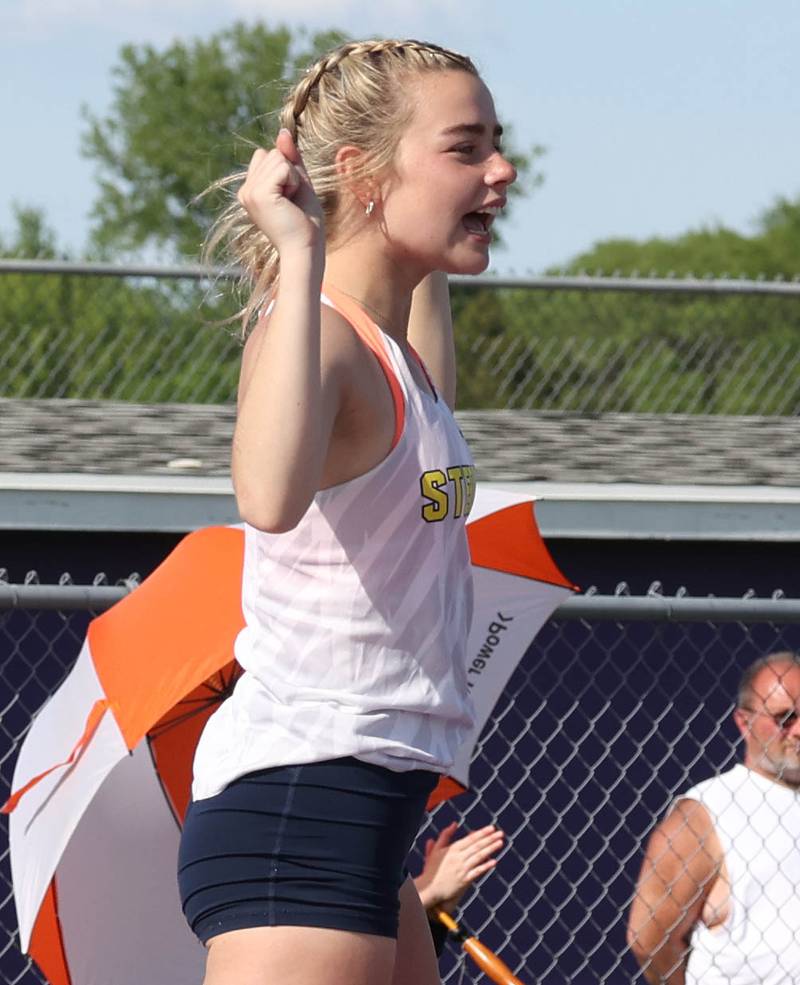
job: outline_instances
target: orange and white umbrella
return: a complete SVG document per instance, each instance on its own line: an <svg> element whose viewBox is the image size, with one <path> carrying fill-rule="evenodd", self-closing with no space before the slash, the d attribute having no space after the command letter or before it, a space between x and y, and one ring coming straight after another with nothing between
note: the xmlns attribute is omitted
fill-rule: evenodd
<svg viewBox="0 0 800 985"><path fill-rule="evenodd" d="M73 671L39 713L23 743L15 769L12 795L3 810L10 814L11 866L21 945L34 959L52 985L194 985L202 979L205 952L186 926L180 908L175 872L180 828L190 794L191 766L196 743L207 718L238 677L232 645L243 622L240 601L244 535L240 527L211 527L189 534L141 586L91 623ZM469 641L469 675L479 720L452 772L436 788L430 806L466 788L473 746L510 674L542 624L573 588L555 566L538 532L530 498L492 491L479 493L467 528L475 576L475 615Z"/></svg>
<svg viewBox="0 0 800 985"><path fill-rule="evenodd" d="M433 792L429 807L468 788L470 763L475 745L511 675L536 635L552 613L576 588L558 569L539 533L531 497L495 489L483 490L479 487L467 527L474 582L475 601L472 624L468 640L467 675L476 712L475 725L463 743L449 776L444 778Z"/></svg>

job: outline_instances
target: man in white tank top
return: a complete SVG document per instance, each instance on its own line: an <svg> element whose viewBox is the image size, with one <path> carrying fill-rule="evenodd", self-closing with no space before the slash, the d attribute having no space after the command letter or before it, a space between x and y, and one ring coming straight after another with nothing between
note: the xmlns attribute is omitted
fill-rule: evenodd
<svg viewBox="0 0 800 985"><path fill-rule="evenodd" d="M686 791L651 834L628 921L628 941L649 985L796 985L800 980L800 680L800 655L785 652L770 654L750 666L742 677L734 719L745 743L745 762Z"/></svg>

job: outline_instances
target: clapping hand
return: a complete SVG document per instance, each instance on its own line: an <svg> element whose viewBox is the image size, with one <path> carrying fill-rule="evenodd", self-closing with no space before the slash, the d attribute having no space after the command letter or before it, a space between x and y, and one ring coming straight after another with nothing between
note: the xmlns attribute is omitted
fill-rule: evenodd
<svg viewBox="0 0 800 985"><path fill-rule="evenodd" d="M442 830L436 839L428 839L425 846L425 859L423 871L414 881L426 911L438 906L450 913L454 912L465 891L475 880L495 866L497 862L495 856L503 847L504 833L491 824L454 841L453 837L458 827L457 823L453 822Z"/></svg>

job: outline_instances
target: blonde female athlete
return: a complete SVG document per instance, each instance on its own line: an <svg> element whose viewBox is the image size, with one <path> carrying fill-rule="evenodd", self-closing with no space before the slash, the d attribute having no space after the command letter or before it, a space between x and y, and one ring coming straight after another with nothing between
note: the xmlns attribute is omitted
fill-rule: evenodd
<svg viewBox="0 0 800 985"><path fill-rule="evenodd" d="M220 220L218 235L253 276L254 288L244 316L256 322L245 344L232 461L236 497L246 527L242 601L246 625L236 642L236 655L245 672L232 695L211 718L197 748L193 796L180 845L179 880L184 910L194 933L208 946L206 985L431 985L439 980L426 915L403 863L438 775L448 768L472 718L463 659L473 597L465 524L474 493L474 473L468 450L451 414L454 374L444 272L479 274L488 264L492 220L504 204L516 171L499 149L499 128L490 94L467 57L422 42L385 40L347 44L328 53L310 68L286 101L274 149L255 151L233 207Z"/></svg>

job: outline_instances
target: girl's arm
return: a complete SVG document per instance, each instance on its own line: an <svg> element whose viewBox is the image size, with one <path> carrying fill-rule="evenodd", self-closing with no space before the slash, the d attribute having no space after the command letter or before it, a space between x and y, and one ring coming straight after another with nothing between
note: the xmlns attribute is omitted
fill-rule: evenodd
<svg viewBox="0 0 800 985"><path fill-rule="evenodd" d="M238 415L232 449L232 474L240 515L250 524L273 533L293 528L307 509L320 484L333 425L340 404L341 378L335 352L321 355L320 289L324 267L324 240L321 207L302 168L300 157L289 133L282 130L273 151L256 151L238 197L253 221L277 247L280 257L280 278L276 302L268 318L263 318L250 336L245 349L240 380Z"/></svg>
<svg viewBox="0 0 800 985"><path fill-rule="evenodd" d="M451 409L455 407L456 379L455 348L447 276L441 272L434 272L426 277L418 286L413 294L409 320L408 336L411 344L423 360L436 388Z"/></svg>

